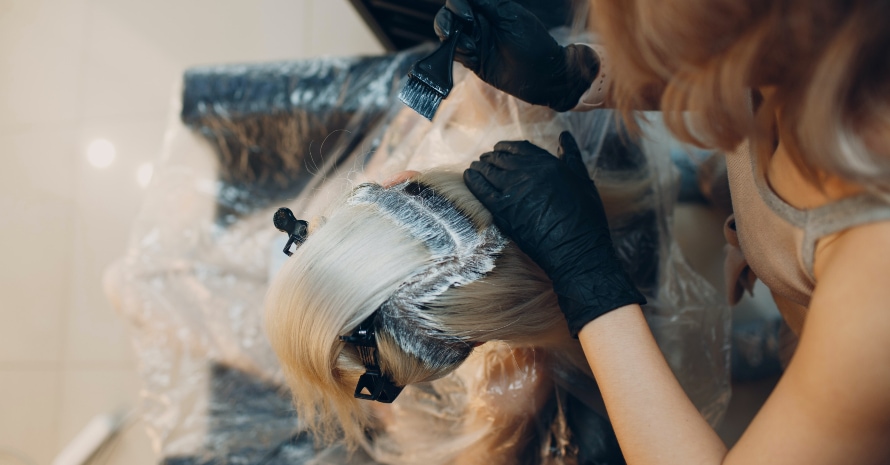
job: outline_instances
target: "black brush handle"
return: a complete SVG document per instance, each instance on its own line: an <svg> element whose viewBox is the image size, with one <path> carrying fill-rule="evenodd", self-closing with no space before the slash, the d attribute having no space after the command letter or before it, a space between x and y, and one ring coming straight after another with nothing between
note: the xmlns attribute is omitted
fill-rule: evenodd
<svg viewBox="0 0 890 465"><path fill-rule="evenodd" d="M409 76L419 80L437 92L444 98L449 94L453 86L453 78L452 74L455 51L460 30L463 23L455 18L452 24L452 29L448 38L440 44L438 48L426 57L416 62L409 71Z"/></svg>

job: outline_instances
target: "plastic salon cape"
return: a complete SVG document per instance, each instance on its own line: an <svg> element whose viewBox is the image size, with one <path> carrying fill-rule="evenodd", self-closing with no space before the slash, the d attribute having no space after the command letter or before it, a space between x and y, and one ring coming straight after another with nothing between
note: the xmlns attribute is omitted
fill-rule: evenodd
<svg viewBox="0 0 890 465"><path fill-rule="evenodd" d="M600 402L588 378L497 342L483 345L454 373L436 381L407 387L393 406L388 430L376 432L372 447L351 454L341 445L317 445L293 414L276 359L264 336L262 325L263 299L270 277L286 257L281 252L285 238L271 224L272 211L288 205L298 217L311 218L351 186L364 181L379 181L400 170L448 166L462 169L500 140L528 139L555 154L558 133L565 128L575 134L596 183L619 182L627 176L649 178L644 210L612 224L615 247L650 302L644 310L661 349L691 399L713 425L721 419L729 398L729 310L713 289L687 266L670 234L677 179L664 142L667 137L657 124L647 125L647 137L630 149L624 147L610 110L558 115L495 91L461 68L455 68L455 86L431 124L395 100L405 72L421 50L380 57L320 59L264 65L204 67L191 70L185 76L181 106L170 122L162 155L133 231L127 253L106 272L105 289L118 311L130 324L143 384L141 410L154 447L168 464L338 463L447 464L476 441L516 426L487 420L479 404L527 402L523 389L541 375L551 376L560 391L593 407ZM529 463L574 463L558 446L570 443L567 428L558 429L562 409L541 428L552 433L537 448ZM493 450L488 463L511 463L515 458L500 458Z"/></svg>

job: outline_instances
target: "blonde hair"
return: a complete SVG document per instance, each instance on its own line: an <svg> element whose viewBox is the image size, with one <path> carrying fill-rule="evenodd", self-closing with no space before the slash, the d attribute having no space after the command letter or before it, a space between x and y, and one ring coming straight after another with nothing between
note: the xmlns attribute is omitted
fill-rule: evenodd
<svg viewBox="0 0 890 465"><path fill-rule="evenodd" d="M352 443L362 443L366 428L371 425L367 402L353 398L356 383L365 370L354 348L338 340L338 336L347 335L386 301L406 280L428 266L430 253L426 245L371 205L352 205L345 201L338 203L288 261L273 281L266 299L266 324L268 336L280 360L301 420L323 440L335 440L341 430ZM424 314L402 315L413 323L400 326L400 331L412 332L412 324L432 330L436 338L411 333L422 344L435 346L423 351L407 350L397 343L405 334L389 334L387 324L376 328L381 370L396 384L402 386L437 379L454 370L471 353L474 344L499 339L521 345L557 348L577 345L569 335L547 276L510 242L495 259L495 268L477 281L447 290L421 309ZM440 171L425 173L413 179L448 199L481 230L492 224L491 215L464 186L460 173Z"/></svg>
<svg viewBox="0 0 890 465"><path fill-rule="evenodd" d="M667 125L680 139L700 145L730 151L744 139L754 136L770 148L775 124L783 129L782 138L799 169L815 182L827 174L835 175L890 199L890 29L886 23L890 15L890 2L873 0L679 0L670 2L639 0L591 0L596 27L606 45L614 48L610 59L614 68L613 100L632 126L632 110L659 102ZM762 87L774 88L759 104L756 117L751 111L750 90Z"/></svg>
<svg viewBox="0 0 890 465"><path fill-rule="evenodd" d="M266 297L266 326L269 339L281 363L301 421L323 441L329 442L344 435L350 445L363 444L368 428L374 426L367 401L353 398L356 383L365 370L354 347L340 341L337 336L348 335L406 283L429 266L431 252L427 245L392 218L370 204L356 204L345 199L334 205L323 223L314 227L306 240L277 274ZM397 385L402 386L438 379L456 369L470 354L475 344L500 339L518 347L536 347L551 351L565 363L588 373L578 342L571 338L547 275L512 243L508 241L495 259L494 268L476 281L444 291L431 301L399 314L401 322L393 335L393 325L377 324L380 370ZM478 232L490 227L493 217L466 188L460 173L440 170L421 174L411 180L433 189L472 221ZM599 190L612 218L620 225L621 216L646 208L646 175L622 184L603 183ZM407 345L423 345L423 351Z"/></svg>

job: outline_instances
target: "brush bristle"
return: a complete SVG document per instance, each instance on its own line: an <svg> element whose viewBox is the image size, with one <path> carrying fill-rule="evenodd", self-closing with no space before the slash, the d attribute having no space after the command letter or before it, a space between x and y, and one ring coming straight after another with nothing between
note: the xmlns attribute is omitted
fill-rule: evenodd
<svg viewBox="0 0 890 465"><path fill-rule="evenodd" d="M433 117L444 97L433 89L415 77L410 76L401 89L398 96L401 101L427 119L431 121Z"/></svg>

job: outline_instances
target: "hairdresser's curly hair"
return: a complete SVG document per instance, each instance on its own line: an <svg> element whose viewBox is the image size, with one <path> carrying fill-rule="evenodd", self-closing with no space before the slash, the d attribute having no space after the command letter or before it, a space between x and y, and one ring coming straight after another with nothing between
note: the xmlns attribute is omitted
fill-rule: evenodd
<svg viewBox="0 0 890 465"><path fill-rule="evenodd" d="M615 76L612 99L628 118L633 109L659 104L672 131L687 142L730 151L746 137L771 137L777 125L798 167L813 180L831 173L890 199L890 26L890 2L883 0L591 0L596 28L609 48ZM763 87L775 89L765 97L755 116L750 111L750 90Z"/></svg>

